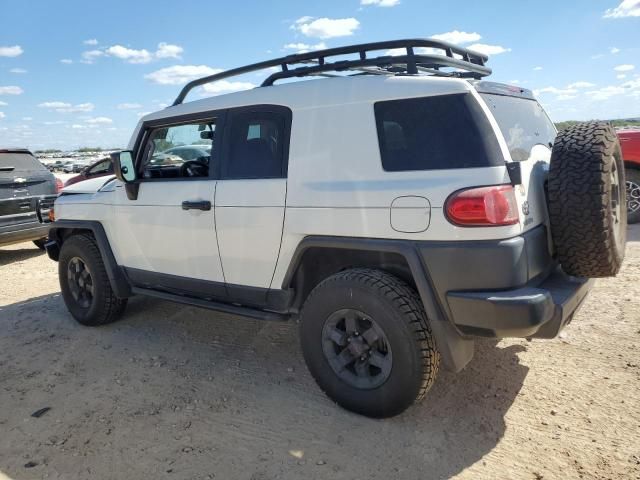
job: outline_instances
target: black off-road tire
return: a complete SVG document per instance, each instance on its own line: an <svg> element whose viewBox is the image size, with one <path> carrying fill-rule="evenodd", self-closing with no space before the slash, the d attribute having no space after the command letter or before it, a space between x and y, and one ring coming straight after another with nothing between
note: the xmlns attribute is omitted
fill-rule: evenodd
<svg viewBox="0 0 640 480"><path fill-rule="evenodd" d="M551 232L559 261L564 271L569 275L585 277L609 277L617 274L623 261L626 238L627 212L624 187L625 183L624 168L618 138L612 126L605 122L588 122L575 125L559 133L553 146L548 183L548 196Z"/></svg>
<svg viewBox="0 0 640 480"><path fill-rule="evenodd" d="M88 234L79 234L69 238L63 243L59 258L59 278L62 296L68 309L74 318L81 324L87 326L100 326L116 321L123 313L127 304L127 299L118 298L112 290L100 252L92 236ZM69 282L69 263L75 259L79 259L83 262L90 273L91 281L93 288L93 294L88 306L83 306L74 297Z"/></svg>
<svg viewBox="0 0 640 480"><path fill-rule="evenodd" d="M364 415L377 418L388 417L399 414L416 401L422 399L435 380L439 365L440 355L436 347L423 306L416 292L408 285L397 277L379 270L359 268L343 271L324 280L311 292L302 309L300 331L303 354L309 370L322 390L332 399L346 409ZM357 388L340 377L331 365L323 349L325 321L344 309L354 309L364 313L374 319L385 337L392 355L391 369L383 383L375 388Z"/></svg>
<svg viewBox="0 0 640 480"><path fill-rule="evenodd" d="M631 168L627 168L625 173L626 177L627 210L628 218L628 223L632 224L640 222L640 170Z"/></svg>

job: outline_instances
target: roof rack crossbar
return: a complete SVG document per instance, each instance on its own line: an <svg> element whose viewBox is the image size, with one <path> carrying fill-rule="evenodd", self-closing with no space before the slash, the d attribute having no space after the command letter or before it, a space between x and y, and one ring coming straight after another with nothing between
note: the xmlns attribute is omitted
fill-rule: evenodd
<svg viewBox="0 0 640 480"><path fill-rule="evenodd" d="M431 39L403 39L346 46L285 56L236 68L191 81L184 86L173 105L181 104L192 89L205 84L252 72L275 67L279 67L281 71L272 74L261 85L270 86L277 80L286 78L299 77L332 71L339 71L375 67L383 68L390 66L405 65L404 74L419 74L419 66L436 71L441 67L449 67L459 69L454 75L465 78L481 78L491 74L491 69L485 66L488 56L449 43ZM374 50L406 49L405 55L385 55L371 58L366 54ZM344 55L358 54L359 59L328 62L327 57ZM444 54L423 54L416 50L422 48L443 50ZM314 63L310 66L291 68L293 64ZM443 76L452 76L449 72L443 72Z"/></svg>

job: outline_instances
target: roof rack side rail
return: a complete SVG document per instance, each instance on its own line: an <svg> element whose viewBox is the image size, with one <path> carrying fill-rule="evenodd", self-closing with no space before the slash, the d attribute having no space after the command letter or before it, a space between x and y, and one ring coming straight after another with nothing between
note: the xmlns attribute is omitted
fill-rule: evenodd
<svg viewBox="0 0 640 480"><path fill-rule="evenodd" d="M202 85L255 71L279 66L282 70L273 74L264 81L262 86L272 85L275 81L286 78L299 77L332 71L341 71L372 67L385 68L406 64L403 74L418 74L420 68L435 71L442 67L449 67L461 70L457 72L441 72L443 76L456 76L466 78L481 78L491 74L491 69L485 66L488 56L483 54L445 42L431 39L402 39L345 46L285 56L236 68L191 81L184 86L173 105L181 104L191 90ZM366 56L369 51L405 49L405 55ZM359 59L327 62L327 57L339 56L358 53ZM419 48L442 50L444 54L416 53ZM312 63L312 65L290 69L289 65Z"/></svg>

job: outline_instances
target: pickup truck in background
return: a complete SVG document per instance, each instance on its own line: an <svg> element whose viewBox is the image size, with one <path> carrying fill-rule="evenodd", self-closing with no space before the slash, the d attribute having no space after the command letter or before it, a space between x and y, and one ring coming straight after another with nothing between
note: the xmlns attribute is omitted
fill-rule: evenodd
<svg viewBox="0 0 640 480"><path fill-rule="evenodd" d="M628 223L636 223L640 222L640 128L630 128L626 129L620 129L616 131L619 138L625 166L627 199L628 219Z"/></svg>

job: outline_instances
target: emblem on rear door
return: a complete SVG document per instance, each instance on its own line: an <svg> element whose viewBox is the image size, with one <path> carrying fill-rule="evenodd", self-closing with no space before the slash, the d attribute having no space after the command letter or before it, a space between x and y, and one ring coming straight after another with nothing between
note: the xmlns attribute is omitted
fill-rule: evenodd
<svg viewBox="0 0 640 480"><path fill-rule="evenodd" d="M26 178L20 177L16 177L18 178L14 178L14 183L24 183L28 180Z"/></svg>
<svg viewBox="0 0 640 480"><path fill-rule="evenodd" d="M522 212L525 216L529 215L530 212L529 205L528 201L524 201L522 204Z"/></svg>

